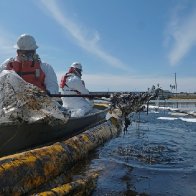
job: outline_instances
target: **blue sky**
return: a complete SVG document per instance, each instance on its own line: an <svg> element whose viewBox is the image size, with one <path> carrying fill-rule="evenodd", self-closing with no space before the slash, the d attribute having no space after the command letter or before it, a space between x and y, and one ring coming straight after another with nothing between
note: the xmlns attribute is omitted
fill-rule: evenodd
<svg viewBox="0 0 196 196"><path fill-rule="evenodd" d="M0 61L2 62L7 58L15 56L15 50L13 47L19 35L26 33L34 36L39 47L37 51L42 60L52 65L59 79L65 73L72 62L77 61L81 62L84 70L83 75L87 88L92 91L145 91L153 85L159 84L162 88L170 90L170 84L174 85L174 76L176 72L178 87L178 92L182 91L187 92L196 92L196 0L19 0L1 0L0 3L1 10L0 15Z"/></svg>

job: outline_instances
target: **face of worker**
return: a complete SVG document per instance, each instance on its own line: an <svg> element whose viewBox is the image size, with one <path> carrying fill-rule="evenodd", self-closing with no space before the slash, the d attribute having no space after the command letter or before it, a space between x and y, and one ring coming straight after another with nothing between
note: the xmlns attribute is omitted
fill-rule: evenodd
<svg viewBox="0 0 196 196"><path fill-rule="evenodd" d="M77 68L75 69L76 71L80 76L81 78L82 74L82 70L81 70Z"/></svg>
<svg viewBox="0 0 196 196"><path fill-rule="evenodd" d="M36 51L34 50L17 50L17 52L19 60L24 61L33 61L34 57L36 53Z"/></svg>

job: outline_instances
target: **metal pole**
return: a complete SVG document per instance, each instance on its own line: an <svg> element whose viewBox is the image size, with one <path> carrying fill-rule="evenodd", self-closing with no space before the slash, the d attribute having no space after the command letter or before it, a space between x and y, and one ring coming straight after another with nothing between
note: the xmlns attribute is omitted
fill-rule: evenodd
<svg viewBox="0 0 196 196"><path fill-rule="evenodd" d="M175 75L175 83L176 95L177 97L177 83L176 76L176 72Z"/></svg>

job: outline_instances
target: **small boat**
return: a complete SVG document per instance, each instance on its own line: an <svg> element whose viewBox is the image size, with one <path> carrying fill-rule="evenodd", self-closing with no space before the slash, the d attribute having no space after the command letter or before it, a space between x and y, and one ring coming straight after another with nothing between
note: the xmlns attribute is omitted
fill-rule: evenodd
<svg viewBox="0 0 196 196"><path fill-rule="evenodd" d="M19 125L11 122L4 123L0 124L0 157L18 152L29 149L36 148L34 147L50 144L53 142L59 141L64 139L69 138L82 132L86 129L94 126L101 122L105 121L107 113L109 109L109 105L102 105L99 104L95 105L95 110L96 111L82 117L72 117L62 126L52 126L48 124L43 122L33 123L31 124L27 123L23 123Z"/></svg>

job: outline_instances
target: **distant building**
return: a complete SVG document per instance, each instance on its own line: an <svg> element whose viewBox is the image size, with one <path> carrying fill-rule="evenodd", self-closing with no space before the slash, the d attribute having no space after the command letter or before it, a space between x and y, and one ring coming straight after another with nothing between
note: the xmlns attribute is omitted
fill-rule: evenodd
<svg viewBox="0 0 196 196"><path fill-rule="evenodd" d="M164 90L160 88L156 89L156 90L158 93L158 98L161 99L167 99L172 97L173 95L173 93L172 92L168 90Z"/></svg>

